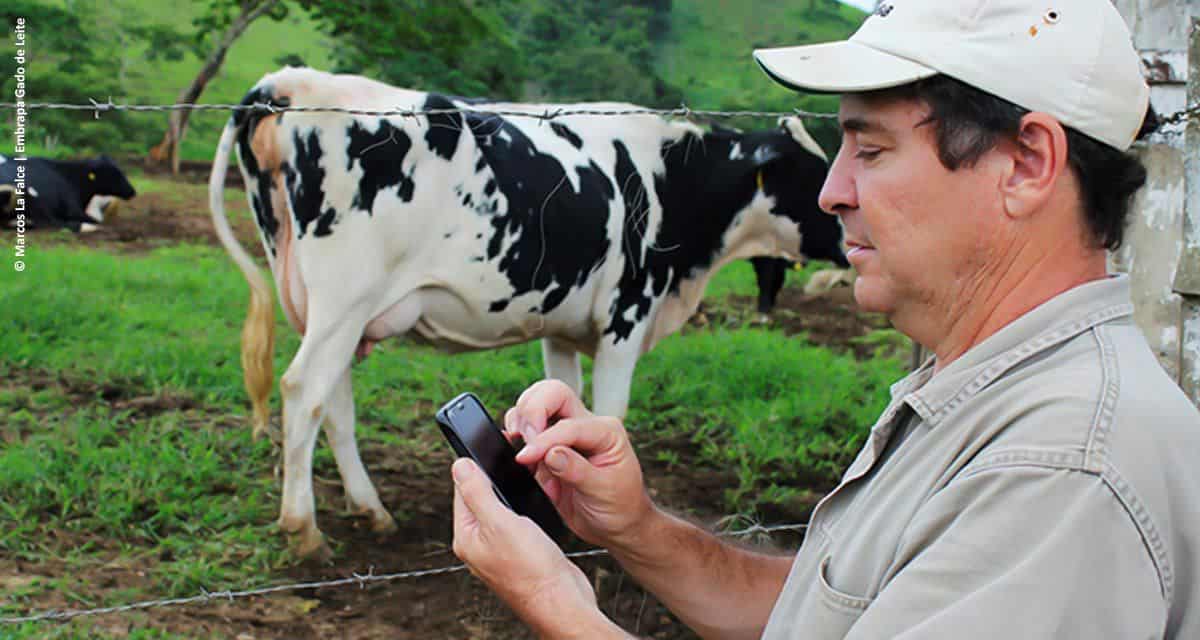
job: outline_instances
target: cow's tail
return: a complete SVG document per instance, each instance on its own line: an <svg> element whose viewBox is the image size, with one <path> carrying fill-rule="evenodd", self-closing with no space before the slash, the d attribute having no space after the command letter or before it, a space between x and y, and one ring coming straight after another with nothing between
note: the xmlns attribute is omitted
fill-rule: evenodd
<svg viewBox="0 0 1200 640"><path fill-rule="evenodd" d="M224 128L213 163L209 186L210 207L215 228L220 241L242 272L250 287L250 303L242 334L241 355L245 386L253 406L253 432L255 439L268 433L270 414L268 400L273 381L273 362L275 317L271 289L260 268L234 235L224 210L224 187L230 156L238 129L232 118Z"/></svg>

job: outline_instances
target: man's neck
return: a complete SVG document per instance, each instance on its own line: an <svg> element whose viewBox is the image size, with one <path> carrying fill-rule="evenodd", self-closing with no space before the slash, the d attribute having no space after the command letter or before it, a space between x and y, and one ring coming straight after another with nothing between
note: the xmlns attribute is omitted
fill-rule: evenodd
<svg viewBox="0 0 1200 640"><path fill-rule="evenodd" d="M981 270L974 282L968 283L950 299L943 302L941 309L927 317L940 318L941 322L928 323L927 334L913 336L936 355L935 374L979 344L1019 318L1058 295L1081 285L1107 277L1106 257L1103 251L1085 250L1072 252L1070 247L1056 247L1050 251L1023 250L1009 263Z"/></svg>

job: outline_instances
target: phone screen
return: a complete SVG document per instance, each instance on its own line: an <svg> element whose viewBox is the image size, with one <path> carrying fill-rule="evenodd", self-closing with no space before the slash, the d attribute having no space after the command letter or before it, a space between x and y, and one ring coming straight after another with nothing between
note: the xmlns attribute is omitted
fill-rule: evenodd
<svg viewBox="0 0 1200 640"><path fill-rule="evenodd" d="M528 469L515 460L516 452L474 394L464 393L444 405L437 413L437 420L443 432L458 455L471 458L489 475L500 498L510 509L535 521L554 539L560 540L566 530L555 508Z"/></svg>

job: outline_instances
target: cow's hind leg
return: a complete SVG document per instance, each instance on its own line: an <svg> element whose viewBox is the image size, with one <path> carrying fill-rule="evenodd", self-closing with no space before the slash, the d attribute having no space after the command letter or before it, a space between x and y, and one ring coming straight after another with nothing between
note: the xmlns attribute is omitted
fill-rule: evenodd
<svg viewBox="0 0 1200 640"><path fill-rule="evenodd" d="M582 397L582 370L579 355L575 348L568 343L549 337L541 339L544 361L544 370L546 378L558 379L564 382L574 390L576 394Z"/></svg>
<svg viewBox="0 0 1200 640"><path fill-rule="evenodd" d="M395 521L382 504L361 460L355 438L355 410L352 391L351 370L347 369L336 384L325 406L325 434L334 455L344 487L348 510L355 515L365 515L370 518L372 530L379 533L391 533L397 529Z"/></svg>
<svg viewBox="0 0 1200 640"><path fill-rule="evenodd" d="M313 316L297 353L280 382L283 405L284 467L283 492L279 525L292 539L294 551L302 558L326 561L333 555L316 525L312 475L312 457L319 426L326 410L325 404L331 395L335 386L349 371L355 348L362 334L366 319L358 317L350 310L343 310L342 315L333 318ZM324 305L311 305L316 310L328 308Z"/></svg>

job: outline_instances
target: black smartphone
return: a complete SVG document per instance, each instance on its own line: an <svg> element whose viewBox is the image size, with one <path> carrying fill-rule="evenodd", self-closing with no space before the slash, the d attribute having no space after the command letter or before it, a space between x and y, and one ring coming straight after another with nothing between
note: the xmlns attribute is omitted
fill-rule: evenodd
<svg viewBox="0 0 1200 640"><path fill-rule="evenodd" d="M472 458L489 476L500 499L513 511L534 520L554 541L562 543L568 531L552 502L543 491L530 471L515 460L516 451L493 421L477 397L469 391L458 396L441 407L436 414L436 421L458 456Z"/></svg>

